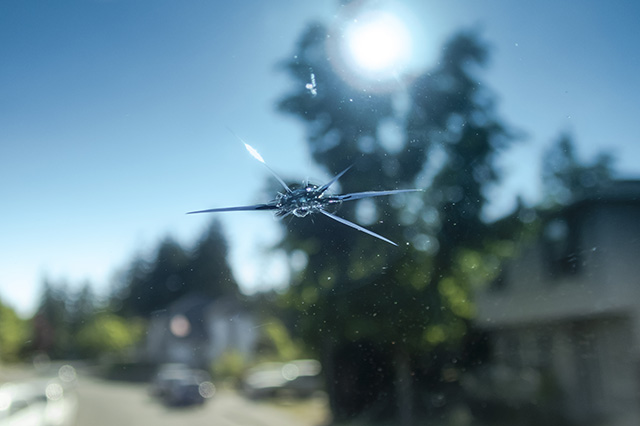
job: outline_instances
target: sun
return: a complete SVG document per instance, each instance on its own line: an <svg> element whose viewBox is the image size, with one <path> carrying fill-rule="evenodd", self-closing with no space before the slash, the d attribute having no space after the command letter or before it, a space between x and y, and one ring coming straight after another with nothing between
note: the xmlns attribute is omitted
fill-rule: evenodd
<svg viewBox="0 0 640 426"><path fill-rule="evenodd" d="M383 90L391 82L400 80L404 75L414 55L413 38L408 24L398 14L386 9L359 10L341 23L339 36L332 40L339 43L335 51L338 55L335 68L343 77L355 86L370 87L374 84L377 89Z"/></svg>
<svg viewBox="0 0 640 426"><path fill-rule="evenodd" d="M351 59L350 63L365 75L383 77L395 73L401 72L406 66L411 58L412 48L412 38L406 25L399 17L389 12L381 11L373 11L364 14L350 23L345 32L346 53Z"/></svg>

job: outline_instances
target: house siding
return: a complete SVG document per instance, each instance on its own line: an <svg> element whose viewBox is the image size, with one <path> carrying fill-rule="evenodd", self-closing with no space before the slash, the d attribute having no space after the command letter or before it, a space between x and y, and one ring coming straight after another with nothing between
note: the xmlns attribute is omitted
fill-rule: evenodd
<svg viewBox="0 0 640 426"><path fill-rule="evenodd" d="M475 324L489 333L493 343L493 363L523 370L550 371L560 392L558 396L564 413L570 419L580 423L616 425L639 425L640 421L640 209L638 185L635 194L589 200L567 207L557 218L556 228L520 250L518 255L504 266L503 283L497 289L480 291L476 296L477 314Z"/></svg>

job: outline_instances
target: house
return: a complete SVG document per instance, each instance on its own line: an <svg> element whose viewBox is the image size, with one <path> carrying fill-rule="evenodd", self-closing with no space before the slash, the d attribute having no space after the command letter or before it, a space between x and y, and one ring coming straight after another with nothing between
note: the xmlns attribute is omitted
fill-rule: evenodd
<svg viewBox="0 0 640 426"><path fill-rule="evenodd" d="M227 351L235 351L249 359L253 355L257 339L257 334L253 316L236 298L225 297L214 300L196 293L189 293L173 303L166 309L153 314L149 324L144 354L147 361L157 363L183 363L193 367L208 368L216 360Z"/></svg>
<svg viewBox="0 0 640 426"><path fill-rule="evenodd" d="M616 181L610 186L568 206L547 220L541 236L535 241L527 244L504 268L501 276L491 287L480 291L476 298L477 310L476 325L488 333L492 346L493 366L505 366L523 377L533 371L545 379L545 385L554 387L553 397L564 417L579 424L640 425L640 181Z"/></svg>

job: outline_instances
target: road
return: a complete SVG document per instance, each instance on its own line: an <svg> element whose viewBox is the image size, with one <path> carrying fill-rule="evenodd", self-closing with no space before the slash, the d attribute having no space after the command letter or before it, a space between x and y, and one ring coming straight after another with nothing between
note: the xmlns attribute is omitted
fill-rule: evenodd
<svg viewBox="0 0 640 426"><path fill-rule="evenodd" d="M148 394L146 385L102 380L88 376L78 377L77 394L77 415L76 426L140 426L144 425L165 426L181 425L197 426L201 425L232 426L316 426L326 424L327 416L326 402L320 397L304 401L282 401L256 402L247 399L230 390L218 391L213 398L200 407L174 408L166 407Z"/></svg>

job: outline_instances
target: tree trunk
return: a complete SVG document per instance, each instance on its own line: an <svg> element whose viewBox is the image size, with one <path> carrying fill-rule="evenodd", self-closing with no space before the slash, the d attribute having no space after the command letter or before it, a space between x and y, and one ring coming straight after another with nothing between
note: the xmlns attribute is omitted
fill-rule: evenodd
<svg viewBox="0 0 640 426"><path fill-rule="evenodd" d="M329 403L329 407L332 417L331 422L335 421L340 419L341 410L340 409L339 402L336 397L336 392L335 388L336 384L336 374L334 357L335 345L333 339L329 336L324 336L322 339L322 343L323 347L321 352L323 373L325 380L325 385Z"/></svg>
<svg viewBox="0 0 640 426"><path fill-rule="evenodd" d="M413 421L413 392L411 366L411 360L408 352L402 347L398 347L395 353L395 390L399 424L402 426L410 426Z"/></svg>

